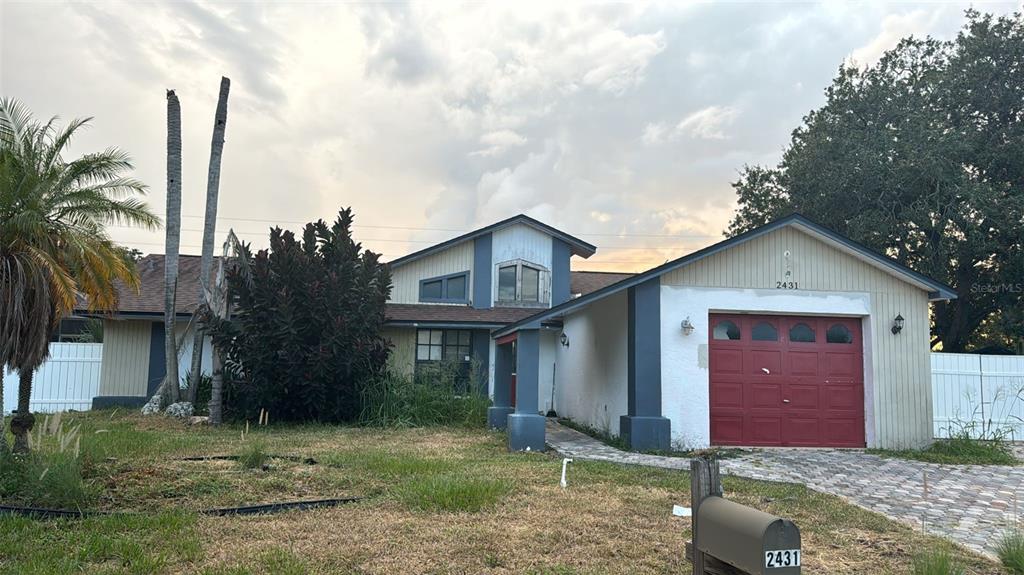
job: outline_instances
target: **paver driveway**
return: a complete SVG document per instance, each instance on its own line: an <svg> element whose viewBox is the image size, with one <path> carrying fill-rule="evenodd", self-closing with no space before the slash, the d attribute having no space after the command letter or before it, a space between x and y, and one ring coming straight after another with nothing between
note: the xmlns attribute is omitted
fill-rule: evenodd
<svg viewBox="0 0 1024 575"><path fill-rule="evenodd" d="M1024 467L943 465L880 457L855 450L801 449L772 448L749 450L739 457L721 460L722 473L754 479L799 483L819 491L836 495L854 504L945 537L991 557L1001 535L1024 508ZM689 469L689 459L623 452L548 419L547 441L552 448L568 457L666 468Z"/></svg>

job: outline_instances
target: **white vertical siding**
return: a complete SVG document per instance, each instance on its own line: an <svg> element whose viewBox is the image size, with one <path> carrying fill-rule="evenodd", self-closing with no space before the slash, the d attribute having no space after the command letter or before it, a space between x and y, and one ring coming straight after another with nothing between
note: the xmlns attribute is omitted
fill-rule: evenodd
<svg viewBox="0 0 1024 575"><path fill-rule="evenodd" d="M98 395L103 348L103 343L50 343L50 356L34 374L32 391L30 399L30 410L34 412L54 412L72 410L87 410L91 408L93 396ZM19 378L17 372L5 371L3 379L4 399L2 409L8 414L16 408Z"/></svg>
<svg viewBox="0 0 1024 575"><path fill-rule="evenodd" d="M932 435L932 410L929 353L929 306L926 292L796 229L786 227L734 247L664 275L662 286L728 287L733 288L774 289L777 282L797 282L798 291L847 292L868 293L871 298L871 312L865 326L865 355L871 359L865 373L866 387L871 387L872 409L866 415L872 419L875 444L882 447L916 447L929 443ZM905 327L899 335L890 334L891 321L898 313L905 318Z"/></svg>
<svg viewBox="0 0 1024 575"><path fill-rule="evenodd" d="M552 257L553 241L551 236L532 227L521 224L517 224L492 232L492 263L490 272L492 276L491 303L495 302L498 286L497 271L499 264L510 261L521 260L540 266L549 272L552 272ZM550 273L542 281L541 293L547 293L550 303Z"/></svg>
<svg viewBox="0 0 1024 575"><path fill-rule="evenodd" d="M415 348L416 328L407 328L389 327L382 330L382 335L389 340L390 340L394 347L389 358L389 367L397 373L410 376L414 373L415 363Z"/></svg>
<svg viewBox="0 0 1024 575"><path fill-rule="evenodd" d="M935 416L934 435L938 438L944 438L962 429L969 429L975 437L980 437L982 433L1003 430L1008 432L1013 440L1024 440L1024 397L1020 396L1024 388L1024 356L1002 356L948 353L932 353L931 358L933 399Z"/></svg>
<svg viewBox="0 0 1024 575"><path fill-rule="evenodd" d="M472 297L474 246L474 241L465 241L439 252L408 263L392 270L392 291L389 303L419 303L419 282L424 279L469 271L471 280L467 286L467 293Z"/></svg>
<svg viewBox="0 0 1024 575"><path fill-rule="evenodd" d="M152 322L148 320L104 320L104 340L99 396L147 396L148 375Z"/></svg>

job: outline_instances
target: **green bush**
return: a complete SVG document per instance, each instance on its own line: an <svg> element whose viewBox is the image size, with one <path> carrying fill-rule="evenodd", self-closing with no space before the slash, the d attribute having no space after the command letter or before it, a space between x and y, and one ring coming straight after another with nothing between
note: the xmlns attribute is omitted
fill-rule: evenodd
<svg viewBox="0 0 1024 575"><path fill-rule="evenodd" d="M99 495L99 487L89 482L84 478L80 458L71 452L36 451L27 455L17 456L8 452L0 454L0 499L23 505L51 508L76 509L87 507Z"/></svg>
<svg viewBox="0 0 1024 575"><path fill-rule="evenodd" d="M996 551L997 555L1004 566L1011 572L1017 575L1024 574L1024 533L1016 529L1005 534L997 546Z"/></svg>
<svg viewBox="0 0 1024 575"><path fill-rule="evenodd" d="M258 469L264 466L270 457L262 443L258 441L249 441L238 456L238 462L240 466L246 469Z"/></svg>
<svg viewBox="0 0 1024 575"><path fill-rule="evenodd" d="M922 553L916 556L913 563L914 568L913 575L963 575L965 571L964 567L957 562L948 550L942 550Z"/></svg>
<svg viewBox="0 0 1024 575"><path fill-rule="evenodd" d="M466 512L476 512L493 505L511 490L511 486L507 481L449 476L430 476L412 480L401 487L399 493L400 499L410 508L423 511Z"/></svg>
<svg viewBox="0 0 1024 575"><path fill-rule="evenodd" d="M360 423L364 425L391 427L406 427L436 425L450 425L477 428L485 426L489 399L481 389L480 379L472 374L467 378L459 365L442 363L436 366L421 366L414 377L388 373L369 381L362 387L360 397L361 404Z"/></svg>

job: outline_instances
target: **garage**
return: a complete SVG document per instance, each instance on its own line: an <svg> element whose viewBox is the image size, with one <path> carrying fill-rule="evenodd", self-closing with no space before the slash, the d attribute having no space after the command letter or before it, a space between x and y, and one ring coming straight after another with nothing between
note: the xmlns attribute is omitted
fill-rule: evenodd
<svg viewBox="0 0 1024 575"><path fill-rule="evenodd" d="M712 446L865 447L863 343L860 318L735 314L711 314L709 339L710 421Z"/></svg>

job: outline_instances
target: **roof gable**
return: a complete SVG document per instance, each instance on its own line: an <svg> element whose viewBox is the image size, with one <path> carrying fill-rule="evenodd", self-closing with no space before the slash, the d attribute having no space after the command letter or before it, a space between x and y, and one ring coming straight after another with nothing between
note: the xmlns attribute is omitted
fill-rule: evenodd
<svg viewBox="0 0 1024 575"><path fill-rule="evenodd" d="M954 299L958 296L951 287L921 274L896 261L812 221L799 214L792 214L755 229L725 240L664 264L531 316L496 332L495 337L509 333L524 326L541 322L547 319L569 313L599 299L665 274L685 267L785 227L790 226L832 247L928 292L930 300L943 300Z"/></svg>
<svg viewBox="0 0 1024 575"><path fill-rule="evenodd" d="M565 233L544 223L523 214L519 214L501 221L415 252L388 262L389 266L393 269L464 242L469 241L486 234L518 224L526 225L548 235L561 240L568 244L572 254L587 258L596 252L596 246Z"/></svg>

